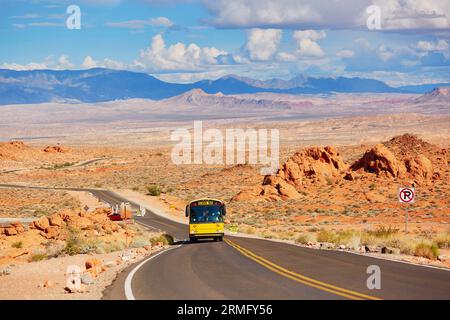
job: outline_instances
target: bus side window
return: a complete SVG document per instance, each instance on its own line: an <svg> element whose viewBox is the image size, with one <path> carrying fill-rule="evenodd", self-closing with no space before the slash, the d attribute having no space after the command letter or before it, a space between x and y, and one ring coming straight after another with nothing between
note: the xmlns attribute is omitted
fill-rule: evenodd
<svg viewBox="0 0 450 320"><path fill-rule="evenodd" d="M188 217L189 217L190 211L189 205L187 205L185 209L185 216Z"/></svg>

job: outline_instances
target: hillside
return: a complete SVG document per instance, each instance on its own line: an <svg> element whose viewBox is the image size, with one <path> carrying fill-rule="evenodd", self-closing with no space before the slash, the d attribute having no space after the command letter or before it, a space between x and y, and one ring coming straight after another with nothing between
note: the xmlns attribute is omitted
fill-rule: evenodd
<svg viewBox="0 0 450 320"><path fill-rule="evenodd" d="M337 77L319 78L305 77L300 75L288 80L277 79L259 80L231 75L214 80L204 80L188 84L180 84L164 82L150 75L136 72L95 68L87 70L43 70L19 71L0 69L0 105L13 104L31 104L49 102L62 102L66 103L79 102L99 102L137 98L159 100L176 96L194 89L200 89L209 94L222 93L226 95L235 94L249 94L262 92L292 94L366 93L422 93L424 86L394 88L381 81L372 79Z"/></svg>

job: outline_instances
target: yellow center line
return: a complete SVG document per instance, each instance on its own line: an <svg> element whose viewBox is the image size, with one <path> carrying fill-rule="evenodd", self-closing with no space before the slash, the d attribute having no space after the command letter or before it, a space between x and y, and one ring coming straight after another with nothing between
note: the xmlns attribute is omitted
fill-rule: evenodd
<svg viewBox="0 0 450 320"><path fill-rule="evenodd" d="M230 240L225 239L226 243L227 243L234 248L244 255L270 270L276 273L295 281L312 287L350 299L357 300L369 299L370 300L381 300L380 298L374 297L350 290L342 288L313 279L297 273L286 269L262 257L255 254L249 250L238 245Z"/></svg>

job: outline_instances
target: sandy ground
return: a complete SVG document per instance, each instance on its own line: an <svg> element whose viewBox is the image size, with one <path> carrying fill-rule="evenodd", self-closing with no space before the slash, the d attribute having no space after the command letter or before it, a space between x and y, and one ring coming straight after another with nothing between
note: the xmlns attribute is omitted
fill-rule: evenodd
<svg viewBox="0 0 450 320"><path fill-rule="evenodd" d="M107 286L116 278L117 274L130 265L159 250L155 248L151 251L137 252L137 248L130 251L131 260L125 261L120 258L124 252L116 252L107 254L91 255L80 255L55 258L48 260L13 266L11 268L11 274L0 276L0 300L13 300L17 299L24 300L30 299L45 300L97 300L102 298L102 293ZM85 261L95 258L103 261L106 270L94 279L94 283L86 286L86 292L78 293L69 293L65 291L67 277L66 272L68 267L75 265L80 267L82 271L85 270ZM44 283L51 283L47 288ZM0 271L6 267L2 266Z"/></svg>

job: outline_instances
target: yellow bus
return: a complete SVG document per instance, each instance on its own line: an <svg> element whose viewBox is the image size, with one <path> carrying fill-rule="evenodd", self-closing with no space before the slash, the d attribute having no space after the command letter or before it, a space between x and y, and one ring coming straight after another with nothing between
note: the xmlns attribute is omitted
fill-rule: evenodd
<svg viewBox="0 0 450 320"><path fill-rule="evenodd" d="M191 242L195 242L200 238L211 238L215 241L222 241L224 234L224 218L226 214L226 207L223 201L212 199L199 199L190 202L186 207L185 215L189 218L189 237Z"/></svg>

